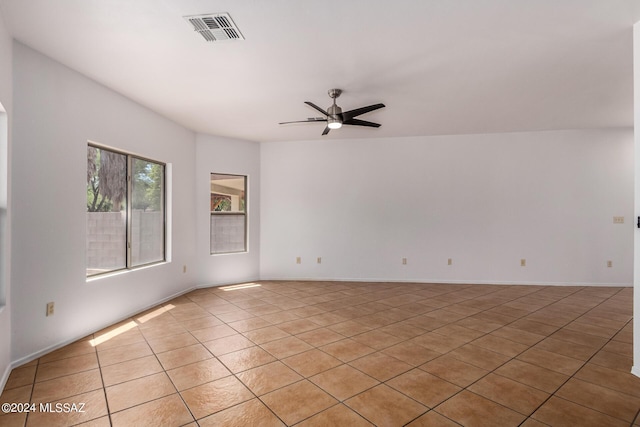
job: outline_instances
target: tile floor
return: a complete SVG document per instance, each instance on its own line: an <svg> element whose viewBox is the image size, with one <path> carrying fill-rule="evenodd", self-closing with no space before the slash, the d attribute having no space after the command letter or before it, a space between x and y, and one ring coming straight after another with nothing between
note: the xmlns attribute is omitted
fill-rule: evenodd
<svg viewBox="0 0 640 427"><path fill-rule="evenodd" d="M613 288L319 282L262 282L254 284L196 290L53 352L12 371L0 402L46 404L84 404L83 412L37 412L0 415L1 426L89 425L94 426L333 426L561 426L640 426L640 379L629 373L632 363L632 288Z"/></svg>

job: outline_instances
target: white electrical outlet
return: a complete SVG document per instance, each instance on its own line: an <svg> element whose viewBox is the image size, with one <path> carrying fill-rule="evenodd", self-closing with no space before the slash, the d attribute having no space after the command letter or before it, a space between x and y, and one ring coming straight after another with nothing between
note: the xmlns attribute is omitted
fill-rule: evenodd
<svg viewBox="0 0 640 427"><path fill-rule="evenodd" d="M613 223L616 224L624 224L624 216L614 216L613 219Z"/></svg>
<svg viewBox="0 0 640 427"><path fill-rule="evenodd" d="M46 306L46 316L52 316L54 313L54 302L48 302Z"/></svg>
<svg viewBox="0 0 640 427"><path fill-rule="evenodd" d="M301 264L301 257L296 257L296 264Z"/></svg>

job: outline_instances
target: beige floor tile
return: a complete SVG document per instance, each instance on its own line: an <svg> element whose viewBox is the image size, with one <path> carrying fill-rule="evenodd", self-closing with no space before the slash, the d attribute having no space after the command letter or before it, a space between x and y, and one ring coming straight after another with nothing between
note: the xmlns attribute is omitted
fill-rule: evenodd
<svg viewBox="0 0 640 427"><path fill-rule="evenodd" d="M429 350L422 346L408 341L403 342L382 350L383 353L414 366L418 366L440 356L441 354L435 351Z"/></svg>
<svg viewBox="0 0 640 427"><path fill-rule="evenodd" d="M276 360L273 356L261 348L256 346L252 347L226 354L219 357L219 359L231 372L236 373L272 362Z"/></svg>
<svg viewBox="0 0 640 427"><path fill-rule="evenodd" d="M554 396L553 396L532 415L533 419L555 427L573 427L577 426L586 427L628 427L629 423L623 421L609 416L599 412Z"/></svg>
<svg viewBox="0 0 640 427"><path fill-rule="evenodd" d="M342 404L338 404L311 417L296 425L298 427L315 427L338 426L361 427L372 427L373 425L367 421L357 413Z"/></svg>
<svg viewBox="0 0 640 427"><path fill-rule="evenodd" d="M135 322L130 321L127 323L120 326L121 330L117 328L111 331L108 331L101 335L100 333L96 333L95 337L92 341L97 349L102 350L146 341L145 338L138 328Z"/></svg>
<svg viewBox="0 0 640 427"><path fill-rule="evenodd" d="M153 353L147 342L142 342L118 347L102 351L98 351L98 358L100 366L102 367L146 356L152 355Z"/></svg>
<svg viewBox="0 0 640 427"><path fill-rule="evenodd" d="M369 326L350 320L346 321L328 326L328 328L346 337L350 337L359 334L372 330L373 328Z"/></svg>
<svg viewBox="0 0 640 427"><path fill-rule="evenodd" d="M229 371L221 362L214 358L212 358L186 365L167 371L168 374L178 391L180 391L231 375Z"/></svg>
<svg viewBox="0 0 640 427"><path fill-rule="evenodd" d="M290 334L294 335L306 332L312 330L317 329L321 326L307 319L298 319L294 320L288 321L278 324L278 327L282 330Z"/></svg>
<svg viewBox="0 0 640 427"><path fill-rule="evenodd" d="M536 348L531 348L518 356L516 359L560 373L571 376L583 366L584 362L580 360L544 350L540 350Z"/></svg>
<svg viewBox="0 0 640 427"><path fill-rule="evenodd" d="M510 357L472 344L467 344L452 351L447 354L460 360L486 370L493 370L510 360Z"/></svg>
<svg viewBox="0 0 640 427"><path fill-rule="evenodd" d="M226 323L229 323L254 317L254 315L250 313L240 309L233 311L224 313L216 314L216 317Z"/></svg>
<svg viewBox="0 0 640 427"><path fill-rule="evenodd" d="M164 370L154 355L144 357L112 365L106 366L101 369L104 385L109 386L128 381L153 374L158 373Z"/></svg>
<svg viewBox="0 0 640 427"><path fill-rule="evenodd" d="M15 412L17 413L0 414L0 421L3 427L24 427L27 420L27 412Z"/></svg>
<svg viewBox="0 0 640 427"><path fill-rule="evenodd" d="M433 409L440 414L464 426L485 426L489 427L500 426L517 426L527 417L510 409L474 393L465 390Z"/></svg>
<svg viewBox="0 0 640 427"><path fill-rule="evenodd" d="M261 400L281 419L288 425L292 425L336 404L336 400L313 384L306 380L303 380L272 392L262 396Z"/></svg>
<svg viewBox="0 0 640 427"><path fill-rule="evenodd" d="M532 418L528 418L518 427L549 427L549 425L536 420Z"/></svg>
<svg viewBox="0 0 640 427"><path fill-rule="evenodd" d="M183 398L194 417L198 420L214 413L254 398L254 396L239 380L232 376L228 376L181 392Z"/></svg>
<svg viewBox="0 0 640 427"><path fill-rule="evenodd" d="M350 361L366 355L375 351L374 349L351 339L346 339L338 341L320 347L321 350L335 357L343 362L348 362Z"/></svg>
<svg viewBox="0 0 640 427"><path fill-rule="evenodd" d="M265 394L303 379L301 376L278 360L277 361L238 373L237 376L250 390L258 396Z"/></svg>
<svg viewBox="0 0 640 427"><path fill-rule="evenodd" d="M261 315L260 317L274 325L279 325L283 323L299 319L299 317L290 312L284 311L275 312L270 314Z"/></svg>
<svg viewBox="0 0 640 427"><path fill-rule="evenodd" d="M198 289L113 325L12 370L0 400L45 402L87 400L93 410L88 414L66 414L53 419L52 414L0 414L0 425L78 425L101 427L110 425L106 403L110 403L114 425L176 424L198 427L191 410L203 425L249 425L259 418L263 424L344 425L397 424L451 426L455 419L464 425L518 425L536 427L547 425L640 425L640 421L631 421L640 405L640 379L629 373L633 361L632 288L469 285L394 283L271 281L256 287L227 292L218 288ZM280 419L274 413L276 407L289 418ZM270 408L256 398L268 396Z"/></svg>
<svg viewBox="0 0 640 427"><path fill-rule="evenodd" d="M32 402L48 402L60 400L68 397L103 388L100 372L97 368L93 370L87 371L37 383L34 385L33 392L31 399Z"/></svg>
<svg viewBox="0 0 640 427"><path fill-rule="evenodd" d="M193 421L193 418L178 394L174 394L149 402L112 414L111 416L113 427L146 426L150 427L161 426L180 426Z"/></svg>
<svg viewBox="0 0 640 427"><path fill-rule="evenodd" d="M458 338L453 336L448 336L431 332L430 333L424 334L414 338L409 341L410 342L420 345L432 351L435 351L442 354L447 353L452 350L465 344L466 344L466 340L462 338Z"/></svg>
<svg viewBox="0 0 640 427"><path fill-rule="evenodd" d="M374 330L350 337L355 341L368 346L375 349L380 350L384 348L392 346L404 340L403 338L399 337L383 332L379 330Z"/></svg>
<svg viewBox="0 0 640 427"><path fill-rule="evenodd" d="M4 389L7 390L27 385L33 384L35 377L36 370L36 366L28 366L26 367L17 368L12 370L6 383Z"/></svg>
<svg viewBox="0 0 640 427"><path fill-rule="evenodd" d="M272 427L286 426L258 399L253 399L216 413L197 421L200 427L245 427L249 426Z"/></svg>
<svg viewBox="0 0 640 427"><path fill-rule="evenodd" d="M519 343L530 346L535 344L545 338L545 335L529 332L519 329L513 328L509 326L504 326L490 333L490 335L496 336L502 338L507 339L514 342Z"/></svg>
<svg viewBox="0 0 640 427"><path fill-rule="evenodd" d="M17 403L27 403L31 401L31 395L33 388L33 384L28 385L14 388L10 389L5 389L0 396L0 404L10 403L8 404ZM3 416L3 412L0 412L0 416Z"/></svg>
<svg viewBox="0 0 640 427"><path fill-rule="evenodd" d="M319 347L345 338L344 336L327 328L321 328L302 333L297 335L298 338L304 341L310 345L315 347Z"/></svg>
<svg viewBox="0 0 640 427"><path fill-rule="evenodd" d="M258 317L254 317L248 319L240 320L227 324L234 329L239 332L246 332L257 329L263 328L272 325L267 321Z"/></svg>
<svg viewBox="0 0 640 427"><path fill-rule="evenodd" d="M436 329L432 331L441 335L450 336L469 342L474 340L486 334L485 333L477 330L471 329L459 325L451 324Z"/></svg>
<svg viewBox="0 0 640 427"><path fill-rule="evenodd" d="M412 422L407 425L407 427L459 427L459 424L456 423L441 415L434 411L429 411Z"/></svg>
<svg viewBox="0 0 640 427"><path fill-rule="evenodd" d="M555 396L568 400L630 423L633 421L640 407L640 397L630 395L598 385L578 379L572 378L555 393Z"/></svg>
<svg viewBox="0 0 640 427"><path fill-rule="evenodd" d="M201 329L205 329L210 327L217 326L223 324L223 322L217 318L212 315L208 316L194 319L180 321L182 327L189 331L193 331Z"/></svg>
<svg viewBox="0 0 640 427"><path fill-rule="evenodd" d="M514 359L497 369L495 373L548 393L554 393L569 377L569 376L538 366L529 363Z"/></svg>
<svg viewBox="0 0 640 427"><path fill-rule="evenodd" d="M216 356L218 356L254 346L256 344L240 334L237 334L205 342L204 345L208 350Z"/></svg>
<svg viewBox="0 0 640 427"><path fill-rule="evenodd" d="M110 411L117 412L127 408L175 393L176 391L168 376L162 372L105 388Z"/></svg>
<svg viewBox="0 0 640 427"><path fill-rule="evenodd" d="M491 373L477 382L468 387L468 390L527 416L534 412L550 395L542 391L507 378L502 376Z"/></svg>
<svg viewBox="0 0 640 427"><path fill-rule="evenodd" d="M591 346L594 348L600 348L607 343L607 339L605 338L593 335L579 331L563 328L554 333L551 337L555 339L566 341L582 345Z"/></svg>
<svg viewBox="0 0 640 427"><path fill-rule="evenodd" d="M606 351L600 351L588 361L591 363L601 366L616 370L627 373L631 372L631 369L633 365L633 358L610 352Z"/></svg>
<svg viewBox="0 0 640 427"><path fill-rule="evenodd" d="M539 349L559 354L583 361L586 361L592 357L597 351L598 347L584 345L561 340L550 337L536 344L533 348Z"/></svg>
<svg viewBox="0 0 640 427"><path fill-rule="evenodd" d="M61 348L51 352L45 355L40 358L40 363L45 363L70 357L82 355L82 354L95 353L96 348L92 346L89 339L85 339L73 343ZM37 365L37 361L33 361L32 363L36 363Z"/></svg>
<svg viewBox="0 0 640 427"><path fill-rule="evenodd" d="M633 396L640 397L640 378L628 373L622 372L590 363L587 363L575 376L576 378L619 391Z"/></svg>
<svg viewBox="0 0 640 427"><path fill-rule="evenodd" d="M380 328L379 330L388 334L407 340L423 334L427 332L427 331L423 329L409 323L409 320L396 323Z"/></svg>
<svg viewBox="0 0 640 427"><path fill-rule="evenodd" d="M266 343L261 345L262 348L267 351L275 357L281 359L300 353L307 351L313 348L312 346L294 336L290 336L284 338Z"/></svg>
<svg viewBox="0 0 640 427"><path fill-rule="evenodd" d="M521 353L529 348L527 345L512 341L498 336L492 333L472 341L473 345L487 349L510 357L514 357Z"/></svg>
<svg viewBox="0 0 640 427"><path fill-rule="evenodd" d="M317 349L313 349L281 360L286 364L301 375L305 377L309 377L342 364L342 362L334 357L324 352Z"/></svg>
<svg viewBox="0 0 640 427"><path fill-rule="evenodd" d="M186 329L178 322L174 319L172 317L170 321L164 321L160 323L156 323L157 319L154 319L147 324L139 326L141 332L147 340L152 339L156 339L169 336L181 334L186 332Z"/></svg>
<svg viewBox="0 0 640 427"><path fill-rule="evenodd" d="M274 326L269 326L269 327L253 330L242 334L256 344L260 345L265 343L286 337L291 335Z"/></svg>
<svg viewBox="0 0 640 427"><path fill-rule="evenodd" d="M428 408L385 385L381 384L355 396L345 401L346 405L361 415L375 425L381 426L386 425L403 425L416 418L422 414L428 411Z"/></svg>
<svg viewBox="0 0 640 427"><path fill-rule="evenodd" d="M376 352L350 362L348 363L357 369L382 382L386 381L412 369L413 366L381 352Z"/></svg>
<svg viewBox="0 0 640 427"><path fill-rule="evenodd" d="M209 341L220 338L237 334L237 331L230 327L225 324L221 324L223 325L219 325L197 330L192 331L191 334L199 341L203 343Z"/></svg>
<svg viewBox="0 0 640 427"><path fill-rule="evenodd" d="M169 370L192 363L212 358L213 357L204 345L198 343L184 347L179 348L158 354L156 356L165 370Z"/></svg>
<svg viewBox="0 0 640 427"><path fill-rule="evenodd" d="M313 316L307 318L309 320L321 326L328 326L343 322L348 319L336 313L330 312L327 312Z"/></svg>
<svg viewBox="0 0 640 427"><path fill-rule="evenodd" d="M390 380L386 382L387 385L408 396L428 407L432 408L459 392L462 388L455 385L419 369L414 369Z"/></svg>
<svg viewBox="0 0 640 427"><path fill-rule="evenodd" d="M465 387L476 381L480 378L486 375L489 371L477 367L455 358L449 355L445 355L432 360L418 367L423 370L461 387Z"/></svg>
<svg viewBox="0 0 640 427"><path fill-rule="evenodd" d="M46 402L51 404L50 409L43 411L39 408L36 412L29 414L28 421L28 425L53 427L74 425L103 417L108 414L104 391L100 389L74 396L68 397L58 401Z"/></svg>
<svg viewBox="0 0 640 427"><path fill-rule="evenodd" d="M359 371L348 365L342 365L316 375L310 378L311 381L322 389L327 392L340 401L343 401L353 396L377 385L379 382L373 378Z"/></svg>
<svg viewBox="0 0 640 427"><path fill-rule="evenodd" d="M187 332L179 334L165 337L153 338L147 340L154 353L160 353L192 345L198 342L191 333ZM194 330L194 334L198 332Z"/></svg>

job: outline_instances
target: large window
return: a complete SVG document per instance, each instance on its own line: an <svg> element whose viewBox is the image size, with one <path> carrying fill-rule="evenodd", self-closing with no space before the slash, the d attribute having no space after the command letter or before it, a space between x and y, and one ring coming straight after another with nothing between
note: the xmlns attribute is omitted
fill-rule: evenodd
<svg viewBox="0 0 640 427"><path fill-rule="evenodd" d="M246 176L212 173L210 177L210 254L216 254L242 252L246 251L246 226L247 222L246 213Z"/></svg>
<svg viewBox="0 0 640 427"><path fill-rule="evenodd" d="M88 145L87 154L87 254L86 275L90 276L165 261L165 164L92 145Z"/></svg>

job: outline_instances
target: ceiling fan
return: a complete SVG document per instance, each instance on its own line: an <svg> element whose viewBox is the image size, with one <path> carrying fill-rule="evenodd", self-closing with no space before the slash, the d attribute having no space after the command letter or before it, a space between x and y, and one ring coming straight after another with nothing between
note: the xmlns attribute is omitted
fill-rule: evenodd
<svg viewBox="0 0 640 427"><path fill-rule="evenodd" d="M323 114L326 118L319 117L309 118L307 120L284 122L278 124L305 123L324 122L328 123L321 135L327 135L331 129L338 129L344 125L353 125L379 128L380 124L354 118L360 115L385 107L385 105L380 103L343 112L341 108L336 105L336 100L343 91L340 89L330 89L328 92L329 97L333 99L333 103L326 111L309 101L305 101L306 104Z"/></svg>

